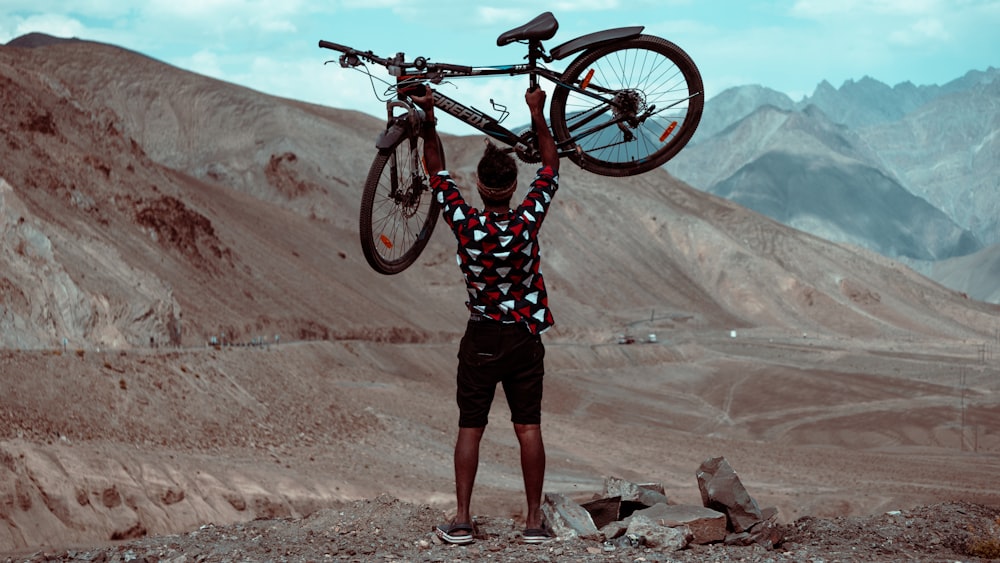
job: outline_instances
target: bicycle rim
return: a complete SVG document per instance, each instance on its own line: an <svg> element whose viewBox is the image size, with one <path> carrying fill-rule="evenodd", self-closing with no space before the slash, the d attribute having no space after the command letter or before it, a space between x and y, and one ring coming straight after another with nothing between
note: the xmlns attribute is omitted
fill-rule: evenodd
<svg viewBox="0 0 1000 563"><path fill-rule="evenodd" d="M441 207L434 201L422 163L423 151L423 141L418 137L402 139L390 148L379 151L370 168L363 194L360 212L360 241L365 258L371 267L380 273L389 275L402 272L416 260L430 239ZM412 143L416 143L418 162L414 164L411 152Z"/></svg>
<svg viewBox="0 0 1000 563"><path fill-rule="evenodd" d="M585 170L608 176L624 176L642 173L662 165L679 152L691 138L700 120L704 104L704 93L700 73L690 57L676 45L659 37L643 35L629 40L599 47L586 52L573 61L563 74L563 83L573 85L597 95L600 99L560 86L554 92L550 115L554 136L561 142L575 138L576 152L569 157Z"/></svg>

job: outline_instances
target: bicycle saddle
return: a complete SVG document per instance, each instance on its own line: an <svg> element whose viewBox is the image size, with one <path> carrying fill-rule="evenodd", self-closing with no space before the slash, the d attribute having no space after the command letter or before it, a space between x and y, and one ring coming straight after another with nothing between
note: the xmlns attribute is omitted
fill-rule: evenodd
<svg viewBox="0 0 1000 563"><path fill-rule="evenodd" d="M524 25L510 30L500 35L497 40L497 46L503 46L517 41L526 40L547 40L552 38L558 30L558 22L551 12L545 12Z"/></svg>

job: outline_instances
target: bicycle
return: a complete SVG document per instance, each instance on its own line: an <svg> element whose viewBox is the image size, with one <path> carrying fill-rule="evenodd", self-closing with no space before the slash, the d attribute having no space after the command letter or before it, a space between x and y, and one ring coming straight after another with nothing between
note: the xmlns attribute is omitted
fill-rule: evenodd
<svg viewBox="0 0 1000 563"><path fill-rule="evenodd" d="M655 169L674 157L690 140L700 120L705 100L700 73L690 56L674 43L656 36L642 34L643 26L608 29L574 38L548 51L542 45L558 31L558 21L547 11L525 24L499 35L497 46L519 43L528 45L527 63L478 67L432 62L421 55L408 62L402 52L389 59L320 39L319 47L342 52L338 60L341 68L363 68L375 88L375 79L365 62L385 67L396 82L386 82L387 127L376 139L377 153L366 179L360 210L360 237L364 256L372 268L383 274L401 273L415 261L430 239L441 209L430 193L422 161L423 145L419 132L425 113L409 101L409 94L422 95L424 86L458 78L529 75L529 87L538 87L540 78L555 84L549 108L550 124L559 154L589 172L609 176L629 176ZM524 163L540 162L533 130L518 134L500 125L509 112L494 103L499 119L454 100L434 88L434 106L477 129L511 149ZM564 59L577 55L562 73L541 65Z"/></svg>

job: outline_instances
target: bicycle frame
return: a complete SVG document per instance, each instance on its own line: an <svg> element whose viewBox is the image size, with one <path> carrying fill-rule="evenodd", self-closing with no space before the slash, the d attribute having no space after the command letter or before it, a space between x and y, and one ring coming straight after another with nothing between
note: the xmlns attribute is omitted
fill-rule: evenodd
<svg viewBox="0 0 1000 563"><path fill-rule="evenodd" d="M439 83L445 79L493 76L510 76L529 75L529 87L537 87L541 77L554 84L605 102L609 109L616 104L614 100L606 100L597 93L560 81L560 73L539 66L532 60L527 64L480 67L468 67L460 71L452 70L432 76L424 75L402 75L397 77L397 90L404 88L409 84L416 85L426 82ZM461 121L521 153L530 153L537 148L525 144L525 139L500 124L499 120L471 106L468 106L434 89L434 105L438 108ZM576 146L576 140L618 123L621 120L610 120L602 125L586 130L567 139L556 140L557 150L561 158L574 152L570 147ZM400 95L400 100L390 101L387 105L391 108L401 101L410 107L410 111L417 110L405 100L405 96ZM597 117L596 113L584 122L585 123ZM422 114L418 119L422 122Z"/></svg>
<svg viewBox="0 0 1000 563"><path fill-rule="evenodd" d="M561 74L538 65L538 60L549 62L563 58L595 46L638 36L643 27L629 27L605 30L576 38L556 47L548 55L538 39L528 40L527 64L474 67L442 63L431 63L422 57L407 63L402 52L389 59L383 59L370 52L362 52L327 41L321 41L319 46L343 52L340 61L342 67L357 66L362 59L384 66L391 76L396 76L397 101L405 104L413 127L419 126L424 116L400 91L408 86L422 85L426 81L437 85L445 79L483 77L504 75L508 76L529 75L529 87L537 87L539 76L558 86L595 99L606 104L602 109L584 117L575 125L569 138L555 139L558 155L562 157L574 154L579 140L612 126L618 126L631 118L623 116L608 120L582 131L576 131L612 109L622 109L616 98L607 99L601 95L609 92L584 80L580 87L560 81ZM435 90L434 101L436 107L526 156L537 156L537 149L532 141L533 132L529 131L519 136L501 125L499 120L475 108L468 106ZM381 149L387 143L410 133L402 130L392 130L394 118L392 108L396 101L389 101L387 105L389 120L387 130L383 132L377 144ZM687 100L681 99L665 108L650 107L644 114L630 119L641 121ZM415 69L419 73L407 75L406 69ZM627 142L632 134L623 128ZM670 129L662 135L669 135Z"/></svg>

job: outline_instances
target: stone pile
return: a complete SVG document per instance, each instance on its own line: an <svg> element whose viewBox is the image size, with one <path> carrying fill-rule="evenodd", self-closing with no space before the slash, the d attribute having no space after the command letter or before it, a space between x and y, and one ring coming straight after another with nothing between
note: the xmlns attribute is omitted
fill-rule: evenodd
<svg viewBox="0 0 1000 563"><path fill-rule="evenodd" d="M563 539L577 537L603 543L606 548L645 546L649 548L670 551L683 549L692 544L761 545L769 549L781 543L783 538L776 521L778 511L774 508L761 509L742 484L737 474L723 457L709 459L702 463L696 473L703 506L670 503L661 484L638 484L614 477L606 478L603 492L591 500L580 504L561 494L546 492L542 510L555 537Z"/></svg>

